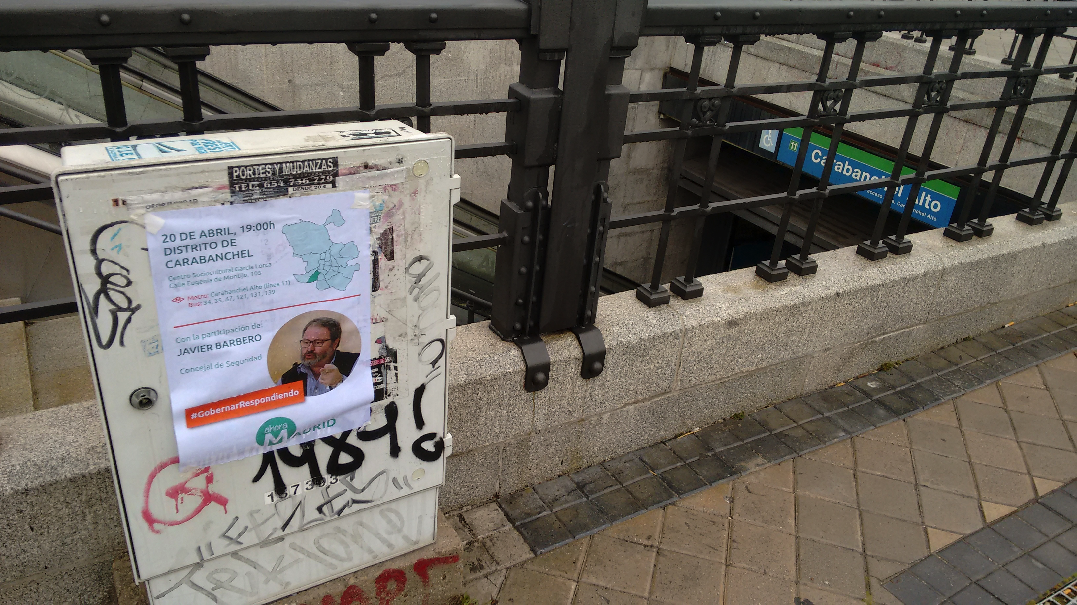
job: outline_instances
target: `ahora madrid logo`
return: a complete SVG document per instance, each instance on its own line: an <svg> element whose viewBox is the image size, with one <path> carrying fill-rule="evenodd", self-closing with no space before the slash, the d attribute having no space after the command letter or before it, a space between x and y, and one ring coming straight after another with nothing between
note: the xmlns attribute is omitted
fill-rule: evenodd
<svg viewBox="0 0 1077 605"><path fill-rule="evenodd" d="M281 444L285 442L297 433L297 426L291 419L284 417L276 417L268 420L259 427L256 434L256 441L259 446L269 446Z"/></svg>

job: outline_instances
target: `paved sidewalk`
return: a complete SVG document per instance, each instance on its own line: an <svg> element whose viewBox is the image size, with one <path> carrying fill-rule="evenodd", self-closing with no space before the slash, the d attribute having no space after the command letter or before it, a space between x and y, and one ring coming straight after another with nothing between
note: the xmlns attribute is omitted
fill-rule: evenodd
<svg viewBox="0 0 1077 605"><path fill-rule="evenodd" d="M509 524L495 502L451 517L466 543L467 594L478 603L543 604L742 603L840 605L856 603L899 604L880 584L921 558L984 526L1077 476L1077 356L1070 353L925 411L711 488L536 557Z"/></svg>

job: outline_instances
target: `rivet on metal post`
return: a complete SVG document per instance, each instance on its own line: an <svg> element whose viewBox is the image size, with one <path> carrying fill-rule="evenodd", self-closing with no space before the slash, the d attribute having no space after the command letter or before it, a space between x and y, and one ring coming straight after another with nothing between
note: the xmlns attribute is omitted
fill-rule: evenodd
<svg viewBox="0 0 1077 605"><path fill-rule="evenodd" d="M136 409L141 410L146 410L150 408L156 403L158 396L157 392L153 388L147 387L142 387L135 390L130 394L129 399L130 405Z"/></svg>

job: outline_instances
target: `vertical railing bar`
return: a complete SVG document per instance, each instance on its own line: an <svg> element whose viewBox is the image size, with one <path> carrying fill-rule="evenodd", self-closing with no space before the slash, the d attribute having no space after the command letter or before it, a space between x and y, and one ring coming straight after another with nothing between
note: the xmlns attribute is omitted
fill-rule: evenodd
<svg viewBox="0 0 1077 605"><path fill-rule="evenodd" d="M406 48L415 55L415 105L419 108L429 108L431 104L431 55L440 54L446 46L446 42L414 42L405 44ZM430 115L418 115L416 119L416 129L425 132L430 132Z"/></svg>
<svg viewBox="0 0 1077 605"><path fill-rule="evenodd" d="M1041 209L1043 205L1042 198L1045 193L1057 162L1057 157L1053 157L1046 162L1031 203L1028 208L1017 213L1017 220L1033 225L1042 223L1046 217ZM1077 99L1073 99L1069 104L1059 132L1050 152L1051 156L1057 156L1060 154L1070 130L1071 124L1077 112Z"/></svg>
<svg viewBox="0 0 1077 605"><path fill-rule="evenodd" d="M86 49L82 52L92 64L98 67L108 127L119 129L128 125L123 94L123 87L120 72L120 68L130 57L132 53L131 49ZM112 140L123 140L124 137L113 135Z"/></svg>
<svg viewBox="0 0 1077 605"><path fill-rule="evenodd" d="M705 217L694 219L693 232L685 275L674 279L669 288L684 300L701 296L703 292L702 284L695 279L699 254L702 243ZM707 208L712 191L719 157L725 138L724 133L712 137L699 208ZM745 43L751 44L758 40L760 36L734 36L730 39L732 47L725 80L723 86L727 88L734 88ZM732 97L722 97L714 119L706 124L722 127L726 124L732 103Z"/></svg>
<svg viewBox="0 0 1077 605"><path fill-rule="evenodd" d="M375 58L383 55L389 51L390 43L348 43L347 48L358 57L359 77L359 91L360 99L359 106L361 110L370 111L376 108Z"/></svg>
<svg viewBox="0 0 1077 605"><path fill-rule="evenodd" d="M672 214L677 204L679 185L687 139L681 138L675 141L673 147L673 155L668 174L667 196L663 219L650 283L640 288L646 288L650 291L640 294L644 296L651 296L665 289L660 284L670 234ZM689 40L694 48L692 65L686 89L691 93L697 90L703 55L706 45L702 39ZM685 101L680 111L681 130L691 129L690 121L693 109L692 101Z"/></svg>
<svg viewBox="0 0 1077 605"><path fill-rule="evenodd" d="M843 133L844 119L847 117L855 87L851 86L844 89L837 113L837 120L832 128L831 139L823 169L816 189L821 195L813 201L812 211L806 228L800 255L786 260L786 267L802 276L813 274L817 271L817 262L810 258L810 252L821 213L841 138ZM868 40L881 38L880 34L858 34L854 51L846 78L846 82L855 83L857 79Z"/></svg>
<svg viewBox="0 0 1077 605"><path fill-rule="evenodd" d="M944 232L945 236L956 241L967 241L973 237L975 231L969 224L971 209L982 180L982 171L973 174L969 185L962 191L958 201L959 214L957 220L945 228ZM1011 105L1011 94L1017 75L1009 77L999 99L1006 104L995 109L992 122L988 130L983 149L977 163L978 168L986 168L1005 113L1005 108ZM1035 37L1030 32L1026 32L1021 38L1017 53L1018 55L1011 66L1011 71L1017 72L1021 69L1029 54Z"/></svg>
<svg viewBox="0 0 1077 605"><path fill-rule="evenodd" d="M857 253L870 260L879 260L886 257L889 249L882 242L884 227L898 189L898 185L888 185L885 191L884 198L880 206L870 240L857 245ZM902 174L924 101L930 86L930 82L922 82L918 87L912 104L913 112L907 120L898 151L895 157L890 179L895 182ZM929 75L933 73L944 36L942 32L933 32L931 45L924 63L923 75ZM959 52L954 54L964 54Z"/></svg>
<svg viewBox="0 0 1077 605"><path fill-rule="evenodd" d="M203 114L199 86L197 62L205 60L210 52L208 45L199 47L166 47L162 50L171 59L177 63L178 68L184 121L191 125L187 130L187 134L200 134L204 132L197 126L203 119Z"/></svg>
<svg viewBox="0 0 1077 605"><path fill-rule="evenodd" d="M1061 219L1061 212L1056 208L1074 163L1073 154L1077 153L1077 135L1076 133L1071 142L1069 150L1070 157L1068 157L1063 162L1062 168L1057 179L1049 202L1046 208L1042 211L1046 219L1050 221L1055 221Z"/></svg>
<svg viewBox="0 0 1077 605"><path fill-rule="evenodd" d="M796 195L801 178L802 170L815 126L810 124L804 127L796 161L795 161L787 190L783 211L776 233L771 255L769 261L762 261L756 265L756 274L769 282L774 282L786 279L789 271L786 267L779 267L780 257L794 205L797 200ZM827 81L835 47L835 37L828 37L826 41L816 81L823 84ZM818 107L825 91L818 90L813 93L807 116L813 120L818 117Z"/></svg>
<svg viewBox="0 0 1077 605"><path fill-rule="evenodd" d="M998 189L1005 172L1022 125L1024 117L1030 105L1023 103L1017 108L998 160L1002 166L995 171L978 219L972 227L978 236L983 237L991 235L993 229L988 221ZM1035 71L1041 69L1046 59L1055 33L1055 29L1048 29L1041 38L1036 57L1032 66ZM1039 78L1039 75L1033 75L1027 84L1023 95L1017 89L1019 80L1015 80L1011 97L1020 96L1022 101L1026 101L1031 98Z"/></svg>
<svg viewBox="0 0 1077 605"><path fill-rule="evenodd" d="M916 172L917 180L912 183L906 201L906 206L903 211L895 234L884 239L883 242L892 254L905 254L912 251L912 242L904 239L922 186L922 181L930 164L930 158L946 112L940 111L933 114L932 120ZM948 105L953 86L953 81L943 83L942 89L938 91L938 100L933 104L944 107ZM951 74L958 73L965 53L954 53L946 73ZM975 39L980 30L961 30L958 34L958 45L962 45L967 38ZM938 85L937 81L928 86Z"/></svg>

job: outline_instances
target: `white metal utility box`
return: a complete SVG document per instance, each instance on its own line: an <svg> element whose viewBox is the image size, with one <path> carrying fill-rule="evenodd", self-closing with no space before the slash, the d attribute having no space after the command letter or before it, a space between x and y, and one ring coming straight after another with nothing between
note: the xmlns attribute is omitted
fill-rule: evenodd
<svg viewBox="0 0 1077 605"><path fill-rule="evenodd" d="M446 433L446 351L455 325L449 310L451 207L459 198L459 179L453 172L453 140L445 134L425 134L398 122L386 121L243 132L74 146L63 149L63 166L54 177L62 225L111 454L116 489L136 578L146 582L153 603L261 604L434 542L438 491L452 440Z"/></svg>

